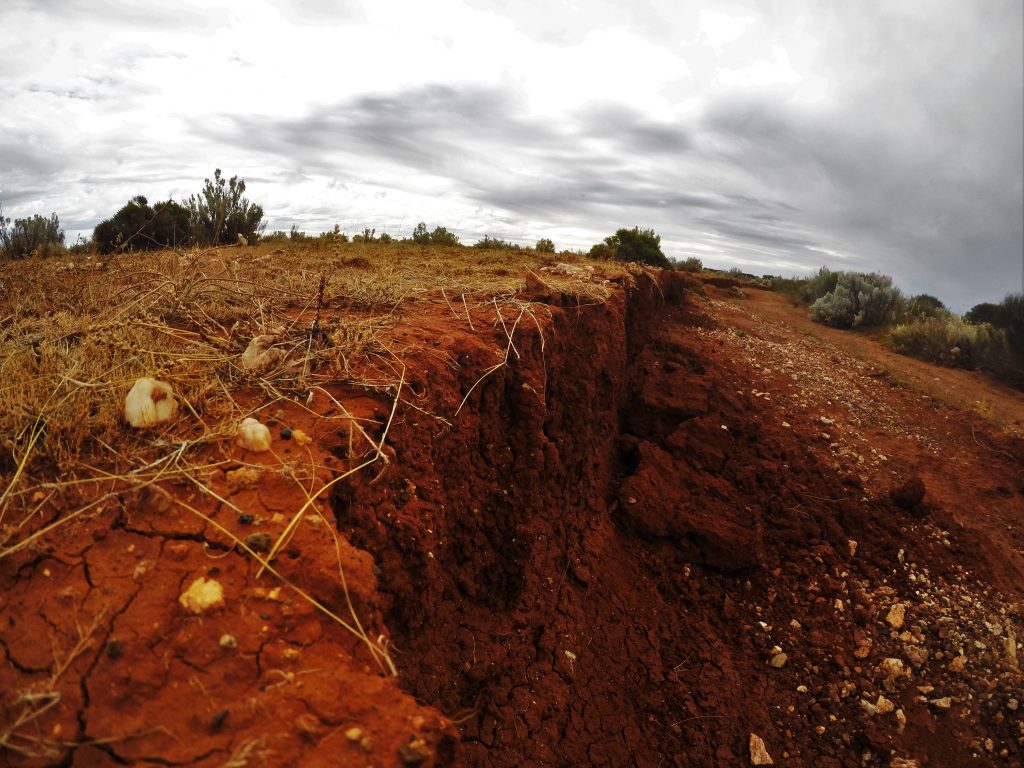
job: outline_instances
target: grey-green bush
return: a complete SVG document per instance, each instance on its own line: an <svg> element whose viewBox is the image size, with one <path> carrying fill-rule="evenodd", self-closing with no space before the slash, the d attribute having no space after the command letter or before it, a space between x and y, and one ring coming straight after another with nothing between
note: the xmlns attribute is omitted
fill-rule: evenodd
<svg viewBox="0 0 1024 768"><path fill-rule="evenodd" d="M64 250L64 233L60 227L58 216L54 212L49 219L37 214L30 218L16 219L13 223L0 212L0 254L8 258L16 259L34 255L48 256Z"/></svg>
<svg viewBox="0 0 1024 768"><path fill-rule="evenodd" d="M895 351L944 366L969 369L994 368L1007 356L1007 339L1004 332L987 324L972 324L950 313L938 316L927 317L892 327L889 336L889 343Z"/></svg>
<svg viewBox="0 0 1024 768"><path fill-rule="evenodd" d="M243 196L246 188L244 181L235 176L227 180L222 177L220 169L215 169L214 179L205 179L203 190L199 196L192 195L186 203L191 221L193 243L201 245L232 245L238 242L241 235L248 243L255 243L264 229L263 209Z"/></svg>
<svg viewBox="0 0 1024 768"><path fill-rule="evenodd" d="M815 301L808 310L811 320L834 327L843 328L880 326L892 321L903 306L903 298L899 289L893 286L891 278L886 275L844 272L839 273L835 288Z"/></svg>

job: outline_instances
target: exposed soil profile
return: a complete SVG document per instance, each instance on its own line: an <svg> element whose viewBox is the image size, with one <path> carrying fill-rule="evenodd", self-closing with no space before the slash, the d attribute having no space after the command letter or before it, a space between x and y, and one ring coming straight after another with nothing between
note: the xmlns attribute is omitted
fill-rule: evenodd
<svg viewBox="0 0 1024 768"><path fill-rule="evenodd" d="M0 763L15 766L675 766L740 767L765 758L751 746L755 736L776 766L1018 766L1024 754L1024 687L1018 641L1024 642L1024 425L993 423L902 383L885 366L785 324L778 297L709 286L708 300L680 273L638 270L610 282L604 303L583 303L531 276L512 300L454 308L445 295L409 302L391 333L403 367L401 385L384 392L337 384L267 408L274 450L258 455L234 447L231 464L214 463L198 484L177 480L106 498L102 483L40 502L42 517L94 497L102 501L73 524L1 561ZM299 522L269 575L223 533L228 529L261 555L296 518ZM222 585L222 602L193 612L181 596L200 577ZM356 472L353 445L378 444L380 459ZM364 633L344 630L328 611Z"/></svg>

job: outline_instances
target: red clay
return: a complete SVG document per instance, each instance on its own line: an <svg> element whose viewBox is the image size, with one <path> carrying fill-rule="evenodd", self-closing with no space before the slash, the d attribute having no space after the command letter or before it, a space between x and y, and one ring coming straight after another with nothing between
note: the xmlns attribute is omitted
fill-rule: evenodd
<svg viewBox="0 0 1024 768"><path fill-rule="evenodd" d="M707 303L674 274L639 272L616 287L604 305L583 306L543 287L457 318L442 297L408 304L389 346L406 367L402 391L336 385L306 401L270 404L260 419L274 418L274 454L242 455L203 474L204 487L170 484L119 497L0 564L3 761L12 765L733 766L750 764L750 733L761 736L776 765L1017 765L1024 750L1022 675L1012 641L1024 625L1024 446L1012 424L1002 431L959 404L923 399L912 383L887 372L892 358L865 339L852 356L839 336L794 321L777 297L744 289L750 298ZM258 565L195 509L260 549L259 532L273 540L312 493L354 465L390 421L382 460L332 485L311 506L275 564L283 578L351 622L339 574L340 562L356 616L400 672L387 677L363 643ZM199 575L224 585L224 606L196 616L179 606L178 595ZM925 488L921 503L895 503L890 493L917 476ZM281 425L309 434L308 446L279 438ZM53 518L77 505L69 495L46 512ZM333 401L361 420L362 435ZM257 392L242 392L241 401L259 407ZM84 499L104 493L100 485L79 491Z"/></svg>

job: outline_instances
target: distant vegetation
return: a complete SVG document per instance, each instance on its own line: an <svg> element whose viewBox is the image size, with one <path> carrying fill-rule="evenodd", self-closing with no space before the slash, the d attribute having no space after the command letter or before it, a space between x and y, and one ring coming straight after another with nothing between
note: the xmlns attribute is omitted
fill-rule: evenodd
<svg viewBox="0 0 1024 768"><path fill-rule="evenodd" d="M664 268L671 268L671 264L662 251L660 245L660 237L652 229L642 230L638 227L630 229L620 229L613 235L605 238L604 242L594 245L588 254L593 258L604 260L612 259L625 262L634 262Z"/></svg>
<svg viewBox="0 0 1024 768"><path fill-rule="evenodd" d="M902 293L894 286L890 277L875 273L868 274L862 273L843 272L838 274L833 288L815 300L809 310L810 318L818 322L838 328L869 327L882 326L895 320L904 303Z"/></svg>
<svg viewBox="0 0 1024 768"><path fill-rule="evenodd" d="M47 256L64 250L64 233L61 229L57 213L52 214L49 219L39 215L12 221L4 216L0 210L0 254L10 259L18 259L33 255Z"/></svg>
<svg viewBox="0 0 1024 768"><path fill-rule="evenodd" d="M453 233L449 232L446 228L438 226L432 232L428 231L427 225L423 222L419 222L413 232L412 240L422 245L453 246L459 245L459 238Z"/></svg>
<svg viewBox="0 0 1024 768"><path fill-rule="evenodd" d="M895 351L943 366L985 371L1014 386L1024 388L1024 294L1008 295L1000 304L986 303L976 305L962 317L952 312L936 297L926 294L906 298L886 275L831 271L823 266L818 272L805 278L791 279L772 277L768 286L787 295L795 305L806 304L811 319L837 328L876 329L884 331L884 339Z"/></svg>
<svg viewBox="0 0 1024 768"><path fill-rule="evenodd" d="M263 230L263 208L244 197L245 182L236 176L226 180L217 168L213 179L206 179L201 194L192 196L182 205L171 199L151 206L143 195L135 196L111 218L100 223L94 230L93 241L97 251L104 254L124 250L151 250L169 247L227 245L256 242Z"/></svg>
<svg viewBox="0 0 1024 768"><path fill-rule="evenodd" d="M150 207L146 198L140 195L132 199L111 218L100 223L94 230L93 239L98 252L104 254L111 253L117 250L146 250L184 245L190 242L191 236L190 216L187 208L170 199Z"/></svg>

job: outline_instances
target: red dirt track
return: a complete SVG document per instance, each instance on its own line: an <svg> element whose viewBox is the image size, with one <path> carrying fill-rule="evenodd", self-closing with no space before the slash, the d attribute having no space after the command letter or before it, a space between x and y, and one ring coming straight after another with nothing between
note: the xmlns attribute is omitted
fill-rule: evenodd
<svg viewBox="0 0 1024 768"><path fill-rule="evenodd" d="M1024 651L1024 481L1024 396L994 387L973 374L935 370L924 391L922 366L881 351L875 341L806 326L779 296L747 287L743 299L709 285L706 300L682 274L640 270L613 283L606 303L588 305L539 286L461 317L440 297L406 303L391 346L406 367L403 387L383 392L339 384L305 402L272 405L260 418L273 421L274 451L256 456L234 448L232 465L210 468L204 491L175 483L117 497L0 564L0 765L17 766L638 766L750 766L750 734L761 737L776 766L1017 766L1024 755ZM312 490L336 481L310 508L274 565L286 580L349 622L339 563L360 623L390 654L399 676L384 674L366 645L257 564L194 509L242 538L264 531L275 539ZM330 398L359 418L370 440L386 436L383 460L342 480L351 444L362 440ZM177 597L199 575L224 585L224 606L196 616L183 610ZM915 477L924 482L924 500L893 493ZM309 446L279 438L281 425L310 434ZM1001 423L986 421L970 403L984 398ZM262 471L243 482L233 471L244 466ZM946 376L954 376L955 392L940 400ZM53 515L78 500L55 499Z"/></svg>

